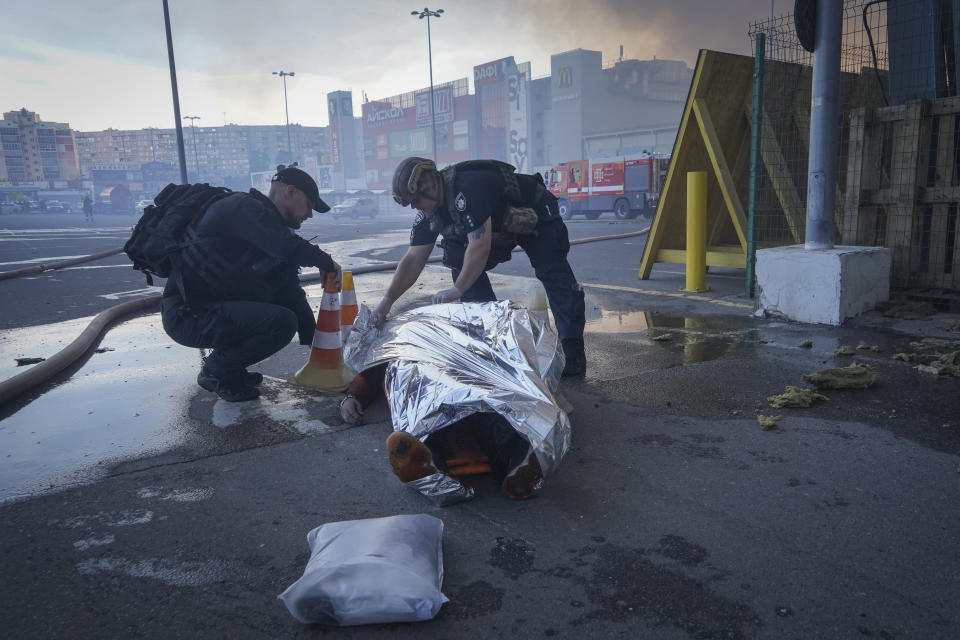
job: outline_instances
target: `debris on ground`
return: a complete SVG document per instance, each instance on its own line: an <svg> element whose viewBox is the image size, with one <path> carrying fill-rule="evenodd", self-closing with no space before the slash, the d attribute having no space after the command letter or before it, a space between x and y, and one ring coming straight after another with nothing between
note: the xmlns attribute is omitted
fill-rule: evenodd
<svg viewBox="0 0 960 640"><path fill-rule="evenodd" d="M876 374L867 366L856 363L846 367L824 369L811 373L802 375L804 381L815 386L819 389L833 389L866 388L874 384L877 378Z"/></svg>
<svg viewBox="0 0 960 640"><path fill-rule="evenodd" d="M910 346L919 350L932 350L936 349L943 350L952 350L959 346L960 346L960 341L934 338L925 338L919 342L911 342Z"/></svg>
<svg viewBox="0 0 960 640"><path fill-rule="evenodd" d="M906 362L911 362L914 360L915 354L909 353L897 353L892 356L892 359L901 361Z"/></svg>
<svg viewBox="0 0 960 640"><path fill-rule="evenodd" d="M856 354L856 351L851 347L847 345L844 345L840 347L833 350L834 356L851 356Z"/></svg>
<svg viewBox="0 0 960 640"><path fill-rule="evenodd" d="M936 358L929 363L917 365L915 368L922 372L938 376L943 375L956 377L960 377L960 350L944 354L938 354Z"/></svg>
<svg viewBox="0 0 960 640"><path fill-rule="evenodd" d="M806 340L797 345L801 348L809 349L813 347L813 342L810 340Z"/></svg>
<svg viewBox="0 0 960 640"><path fill-rule="evenodd" d="M937 313L937 309L932 304L925 302L914 302L907 300L902 299L882 302L877 304L876 309L881 312L883 316L908 320L915 320L924 319Z"/></svg>
<svg viewBox="0 0 960 640"><path fill-rule="evenodd" d="M757 414L757 419L763 431L768 431L774 429L776 426L777 422L781 420L783 416L778 415L774 416L766 416L761 414Z"/></svg>
<svg viewBox="0 0 960 640"><path fill-rule="evenodd" d="M46 359L42 357L24 357L20 358L15 359L17 366L23 366L27 365L36 364L44 361Z"/></svg>
<svg viewBox="0 0 960 640"><path fill-rule="evenodd" d="M661 334L659 335L650 337L651 341L662 342L671 340L672 336L669 334Z"/></svg>
<svg viewBox="0 0 960 640"><path fill-rule="evenodd" d="M945 330L955 333L960 333L960 319L944 319L940 321L946 324Z"/></svg>
<svg viewBox="0 0 960 640"><path fill-rule="evenodd" d="M858 350L868 350L876 352L882 351L878 345L870 345L863 341L860 341L856 348Z"/></svg>
<svg viewBox="0 0 960 640"><path fill-rule="evenodd" d="M109 347L102 347L95 349L94 353L101 354L107 352L113 351L116 349Z"/></svg>
<svg viewBox="0 0 960 640"><path fill-rule="evenodd" d="M810 389L792 386L787 385L785 393L768 397L767 399L771 407L777 408L790 407L801 407L806 408L811 406L814 402L819 400L826 401L827 397Z"/></svg>

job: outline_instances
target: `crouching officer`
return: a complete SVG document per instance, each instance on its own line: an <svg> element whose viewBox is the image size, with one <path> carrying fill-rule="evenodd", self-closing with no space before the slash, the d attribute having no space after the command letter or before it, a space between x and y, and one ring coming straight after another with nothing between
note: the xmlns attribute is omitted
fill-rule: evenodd
<svg viewBox="0 0 960 640"><path fill-rule="evenodd" d="M569 244L567 228L559 215L557 200L545 187L539 175L518 174L513 166L494 160L475 160L462 162L438 171L432 160L409 156L399 164L393 176L393 197L399 204L419 210L412 228L409 248L401 260L385 295L374 312L376 321L381 324L398 298L418 280L439 235L443 235L444 265L452 269L454 286L436 293L433 303L495 301L496 297L486 272L510 258L513 248L519 245L528 256L536 276L544 284L566 358L563 376L583 375L586 365L583 338L585 319L584 295L567 259Z"/></svg>
<svg viewBox="0 0 960 640"><path fill-rule="evenodd" d="M314 317L298 278L298 267L313 266L326 273L335 273L339 287L340 266L325 252L293 232L316 211L322 213L329 210L311 176L298 168L279 166L267 196L253 188L247 193L233 193L212 203L185 231L179 274L171 274L163 293L162 320L166 333L181 346L212 349L197 378L197 384L230 402L256 399L263 376L246 368L268 357L288 345L296 332L302 345L311 345L315 331Z"/></svg>

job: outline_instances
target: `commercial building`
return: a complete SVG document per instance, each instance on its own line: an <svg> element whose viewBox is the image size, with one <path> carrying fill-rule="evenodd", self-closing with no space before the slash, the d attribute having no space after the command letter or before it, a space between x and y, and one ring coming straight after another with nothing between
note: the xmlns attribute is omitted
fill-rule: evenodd
<svg viewBox="0 0 960 640"><path fill-rule="evenodd" d="M669 154L674 143L693 71L684 62L667 60L619 60L604 66L601 52L578 49L551 56L550 76L532 78L530 62L517 63L512 56L476 65L473 69L474 94L470 96L467 78L433 87L436 112L438 164L443 165L471 158L492 158L508 162L523 172L544 171L563 162L587 158L602 158L644 153ZM363 105L363 160L368 188L389 188L392 173L399 160L408 155L432 156L432 131L430 123L428 88L368 102Z"/></svg>
<svg viewBox="0 0 960 640"><path fill-rule="evenodd" d="M432 158L434 151L434 127L436 131L436 150L438 163L444 165L472 158L469 125L471 113L468 78L462 78L455 81L434 86L433 95L435 126L431 120L430 87L364 103L362 107L363 159L366 187L373 189L385 189L390 187L394 169L402 158L413 155Z"/></svg>

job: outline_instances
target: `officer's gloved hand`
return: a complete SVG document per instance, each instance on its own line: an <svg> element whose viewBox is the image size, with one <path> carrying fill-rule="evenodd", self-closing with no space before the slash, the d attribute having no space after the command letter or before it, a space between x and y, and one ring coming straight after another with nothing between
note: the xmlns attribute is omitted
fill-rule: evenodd
<svg viewBox="0 0 960 640"><path fill-rule="evenodd" d="M359 401L353 395L348 395L341 401L340 408L341 418L346 422L353 425L360 425L363 419L364 411Z"/></svg>
<svg viewBox="0 0 960 640"><path fill-rule="evenodd" d="M433 304L441 304L453 302L459 300L462 294L460 292L456 287L451 287L435 294L432 299Z"/></svg>
<svg viewBox="0 0 960 640"><path fill-rule="evenodd" d="M388 297L384 296L374 310L372 315L374 324L377 327L381 327L385 322L393 303Z"/></svg>

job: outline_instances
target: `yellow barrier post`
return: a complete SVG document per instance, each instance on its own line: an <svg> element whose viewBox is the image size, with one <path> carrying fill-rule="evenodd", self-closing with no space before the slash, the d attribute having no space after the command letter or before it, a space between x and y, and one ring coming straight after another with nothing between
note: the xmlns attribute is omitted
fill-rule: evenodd
<svg viewBox="0 0 960 640"><path fill-rule="evenodd" d="M706 211L707 173L702 171L687 172L686 250L686 286L682 291L693 292L699 292L706 291L706 250L707 216Z"/></svg>

